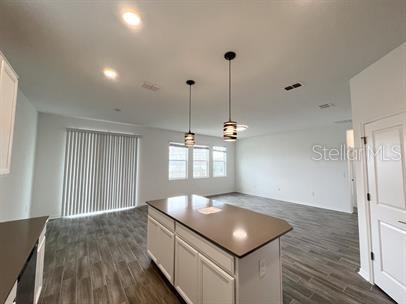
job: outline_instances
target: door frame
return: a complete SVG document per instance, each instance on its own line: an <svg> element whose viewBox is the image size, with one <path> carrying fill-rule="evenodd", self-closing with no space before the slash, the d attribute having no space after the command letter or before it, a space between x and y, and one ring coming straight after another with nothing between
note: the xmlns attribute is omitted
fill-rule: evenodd
<svg viewBox="0 0 406 304"><path fill-rule="evenodd" d="M354 144L354 132L355 132L353 128L346 130L346 137L347 159L347 170L348 174L347 174L349 186L351 191L350 192L352 208L352 213L354 213L356 208L358 207L357 202L357 189L355 184L356 184L355 166L354 153L356 152ZM349 135L350 133L352 137L351 144L349 141Z"/></svg>
<svg viewBox="0 0 406 304"><path fill-rule="evenodd" d="M362 269L358 272L362 277L371 283L375 285L375 277L373 263L370 253L372 252L372 237L371 214L371 207L370 203L367 199L367 193L369 193L369 184L367 166L367 158L365 154L365 150L366 146L362 140L360 141L362 148L362 153L360 153L360 161L362 177L362 185L361 200L357 200L359 205L360 201L364 202L365 208L366 228L367 234L368 264L368 268L369 274ZM372 123L399 115L406 114L406 111L401 111L399 112L381 116L366 122L361 122L360 134L361 138L366 136L366 126ZM361 189L357 188L357 197L359 194ZM361 256L364 253L360 252Z"/></svg>

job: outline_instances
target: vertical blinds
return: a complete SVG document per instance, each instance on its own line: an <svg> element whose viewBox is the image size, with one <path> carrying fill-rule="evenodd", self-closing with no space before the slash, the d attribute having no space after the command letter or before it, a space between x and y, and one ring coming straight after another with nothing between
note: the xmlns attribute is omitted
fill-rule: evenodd
<svg viewBox="0 0 406 304"><path fill-rule="evenodd" d="M67 129L65 160L65 167L62 212L62 216L68 216L89 213L132 207L136 205L136 182L137 160L137 136L133 135L107 133L95 131L72 129Z"/></svg>

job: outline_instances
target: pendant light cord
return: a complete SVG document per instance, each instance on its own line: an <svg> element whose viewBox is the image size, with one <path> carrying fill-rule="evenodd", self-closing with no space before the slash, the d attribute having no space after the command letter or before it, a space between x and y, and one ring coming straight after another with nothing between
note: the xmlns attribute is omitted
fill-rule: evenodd
<svg viewBox="0 0 406 304"><path fill-rule="evenodd" d="M231 60L229 60L229 121L231 121Z"/></svg>
<svg viewBox="0 0 406 304"><path fill-rule="evenodd" d="M189 85L190 89L189 96L189 133L191 133L191 93L192 95L191 91L191 87L193 86Z"/></svg>

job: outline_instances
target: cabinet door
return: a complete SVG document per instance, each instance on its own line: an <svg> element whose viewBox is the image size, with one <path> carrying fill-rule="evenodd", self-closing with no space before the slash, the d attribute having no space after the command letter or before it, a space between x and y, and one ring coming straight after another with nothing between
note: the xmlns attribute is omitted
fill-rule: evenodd
<svg viewBox="0 0 406 304"><path fill-rule="evenodd" d="M41 243L38 248L37 259L36 267L35 288L34 299L34 303L37 304L42 290L43 284L43 271L44 267L45 247L45 238L41 239Z"/></svg>
<svg viewBox="0 0 406 304"><path fill-rule="evenodd" d="M178 237L176 237L175 246L175 287L179 293L184 299L188 304L199 304L199 267L199 256L198 252Z"/></svg>
<svg viewBox="0 0 406 304"><path fill-rule="evenodd" d="M148 246L148 253L152 260L157 264L158 264L158 247L159 243L158 236L159 238L158 232L159 226L158 222L157 222L149 216L148 217L148 240L147 238L148 243L147 248Z"/></svg>
<svg viewBox="0 0 406 304"><path fill-rule="evenodd" d="M17 288L17 282L16 282L13 287L11 291L4 304L15 304Z"/></svg>
<svg viewBox="0 0 406 304"><path fill-rule="evenodd" d="M174 234L162 225L158 223L157 237L158 241L157 258L158 262L158 266L170 282L173 283L174 261Z"/></svg>
<svg viewBox="0 0 406 304"><path fill-rule="evenodd" d="M18 83L18 79L12 68L8 64L0 55L0 175L10 173L11 154L14 124L17 89Z"/></svg>
<svg viewBox="0 0 406 304"><path fill-rule="evenodd" d="M234 304L234 278L229 275L220 268L214 264L206 258L199 254L200 285L201 304Z"/></svg>

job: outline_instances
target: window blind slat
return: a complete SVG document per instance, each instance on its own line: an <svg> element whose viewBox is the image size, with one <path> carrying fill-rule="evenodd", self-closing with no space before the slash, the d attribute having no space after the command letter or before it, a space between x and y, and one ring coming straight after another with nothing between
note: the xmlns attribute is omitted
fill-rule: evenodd
<svg viewBox="0 0 406 304"><path fill-rule="evenodd" d="M68 129L66 138L64 176L62 200L62 215L66 216L131 207L135 206L136 202L136 183L137 137L124 134L105 133L96 131L88 131L84 130Z"/></svg>

